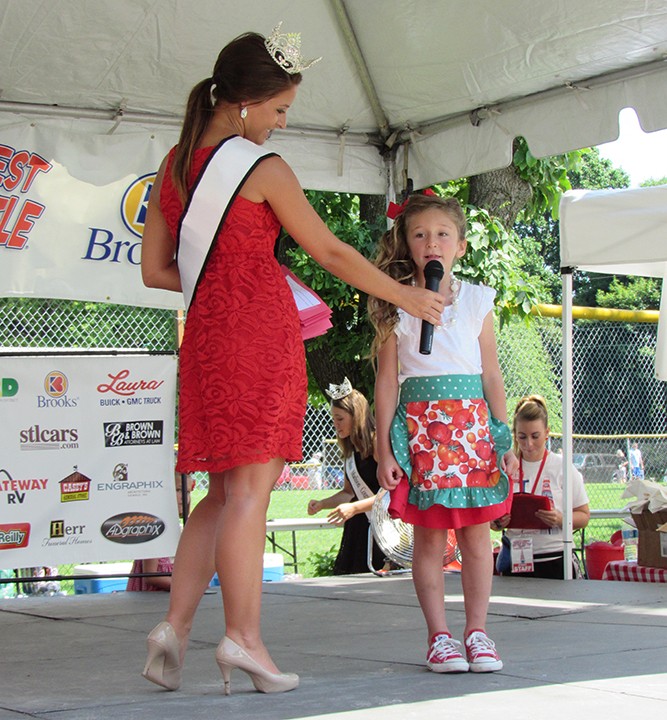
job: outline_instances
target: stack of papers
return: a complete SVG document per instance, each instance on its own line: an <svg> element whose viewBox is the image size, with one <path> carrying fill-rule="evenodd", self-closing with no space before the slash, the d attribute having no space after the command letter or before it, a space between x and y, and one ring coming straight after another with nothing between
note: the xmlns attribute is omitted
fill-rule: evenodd
<svg viewBox="0 0 667 720"><path fill-rule="evenodd" d="M325 334L332 325L330 318L332 311L313 290L309 288L301 281L285 266L281 264L281 268L295 299L299 315L301 326L302 339L305 340Z"/></svg>
<svg viewBox="0 0 667 720"><path fill-rule="evenodd" d="M629 501L623 509L629 510L633 513L641 513L645 505L651 513L656 513L667 509L667 488L665 485L643 479L635 479L629 481L620 498L624 499L636 497L636 500Z"/></svg>

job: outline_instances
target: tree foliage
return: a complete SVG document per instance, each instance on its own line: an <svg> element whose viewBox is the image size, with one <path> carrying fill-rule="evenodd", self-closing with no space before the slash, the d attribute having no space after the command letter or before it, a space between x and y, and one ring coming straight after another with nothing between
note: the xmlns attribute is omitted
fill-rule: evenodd
<svg viewBox="0 0 667 720"><path fill-rule="evenodd" d="M533 278L542 302L560 304L561 300L560 256L560 240L558 223L551 211L535 215L525 212L514 227L519 238L524 271ZM627 188L630 183L629 177L625 171L614 167L610 160L601 157L597 148L591 148L581 152L578 164L567 171L572 189L604 189ZM597 275L576 271L574 277L574 301L576 305L594 306L596 302L597 291L607 292L614 276L606 275Z"/></svg>
<svg viewBox="0 0 667 720"><path fill-rule="evenodd" d="M560 198L570 188L602 189L629 186L629 177L600 156L596 148L543 159L534 158L523 138L516 138L513 164L507 168L433 187L436 193L459 198L469 218L468 249L456 271L459 276L473 282L482 282L496 289L496 301L501 328L514 316L528 320L532 306L539 302L560 302L560 255L557 217ZM325 398L323 392L331 382L340 383L345 376L368 397L373 396L374 372L367 358L374 331L366 315L366 296L336 278L319 266L287 235L282 236L277 255L331 307L333 328L325 335L306 342L311 402L322 402ZM375 251L376 243L386 226L385 217L361 217L359 196L308 190L309 200L334 234L371 260ZM611 290L612 277L575 273L575 303L593 305L599 290L601 298L614 297L616 292ZM628 297L649 299L655 296L653 289L634 286L625 293ZM623 278L616 284L629 285Z"/></svg>
<svg viewBox="0 0 667 720"><path fill-rule="evenodd" d="M596 302L599 307L615 308L635 310L660 309L661 281L655 278L637 277L628 278L625 283L614 276L608 291L598 290L596 294Z"/></svg>
<svg viewBox="0 0 667 720"><path fill-rule="evenodd" d="M322 268L286 235L280 243L285 246L290 268L303 282L316 291L331 308L333 328L324 335L305 342L309 371L309 393L312 402L322 402L323 394L330 382L340 383L346 375L355 387L372 398L374 385L374 374L371 363L366 360L374 332L366 313L366 297ZM501 323L506 323L513 314L526 319L537 300L537 295L528 278L520 269L515 238L500 222L485 210L469 206L465 209L469 218L468 251L460 261L457 274L471 282L488 284L496 290ZM309 190L307 194L312 205L337 237L351 245L367 258L372 259L379 239L386 226L386 220L364 221L359 217L359 198L355 196ZM449 186L444 189L435 188L442 195L458 194L460 186Z"/></svg>
<svg viewBox="0 0 667 720"><path fill-rule="evenodd" d="M290 268L302 281L316 292L332 310L332 328L324 335L305 342L309 371L309 398L315 403L323 402L325 398L324 392L330 382L339 383L347 376L354 386L371 396L374 383L373 368L366 360L374 332L366 312L366 296L326 271L289 237L285 235L280 242L289 247L286 251ZM336 236L353 247L366 257L371 258L375 250L377 239L384 230L378 222L361 221L359 213L359 198L355 195L316 191L307 191L308 199Z"/></svg>

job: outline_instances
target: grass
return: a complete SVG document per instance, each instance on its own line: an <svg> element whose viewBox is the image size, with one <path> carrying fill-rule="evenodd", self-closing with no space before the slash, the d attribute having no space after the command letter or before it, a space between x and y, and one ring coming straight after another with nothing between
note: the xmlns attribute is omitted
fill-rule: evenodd
<svg viewBox="0 0 667 720"><path fill-rule="evenodd" d="M319 557L330 553L332 546L337 552L342 534L342 528L329 530L296 532L297 555L299 566L299 574L305 577L314 577ZM286 491L276 491L272 493L267 517L271 519L308 518L307 507L309 500L314 498L321 499L333 494L335 490L294 489ZM611 483L589 483L586 487L591 509L621 509L625 504L625 499L620 499L625 485ZM585 545L597 540L608 541L612 533L622 528L623 523L621 519L601 519L591 521L585 531ZM288 532L275 533L278 553L283 548L292 552L292 534ZM62 588L73 594L73 581L62 582ZM67 574L73 566L60 566L60 572ZM275 552L271 544L267 539L265 552ZM321 511L316 517L325 518L328 511ZM290 573L294 571L291 566L285 565L285 572ZM580 533L575 535L575 544L579 544ZM282 552L286 563L290 560L286 552ZM492 537L499 539L500 533L492 533Z"/></svg>
<svg viewBox="0 0 667 720"><path fill-rule="evenodd" d="M297 553L299 574L305 577L313 577L318 560L315 556L329 553L333 545L337 551L340 544L342 529L336 528L331 530L311 531L300 531L295 533L296 537ZM335 490L309 490L273 491L267 515L267 519L302 518L309 517L307 511L308 502L312 499L321 499L335 493ZM288 532L275 533L276 544L291 551L292 545L292 534ZM274 552L271 544L267 539L265 552ZM328 513L324 509L316 517L324 519ZM293 568L285 565L285 573L294 572ZM290 558L283 552L285 563L289 562Z"/></svg>

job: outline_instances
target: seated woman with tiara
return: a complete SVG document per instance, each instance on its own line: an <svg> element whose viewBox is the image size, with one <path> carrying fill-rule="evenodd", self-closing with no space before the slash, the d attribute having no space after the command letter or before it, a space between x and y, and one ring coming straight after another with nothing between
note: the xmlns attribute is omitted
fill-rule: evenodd
<svg viewBox="0 0 667 720"><path fill-rule="evenodd" d="M334 564L334 576L369 572L367 554L371 508L379 487L377 476L377 463L375 441L375 421L367 400L362 393L352 387L346 377L341 385L330 384L327 394L331 397L331 412L345 464L343 489L327 498L309 500L308 515L313 515L324 509L329 509L328 520L338 526L343 525L343 534L339 551ZM381 552L373 540L372 565L378 571L385 564Z"/></svg>

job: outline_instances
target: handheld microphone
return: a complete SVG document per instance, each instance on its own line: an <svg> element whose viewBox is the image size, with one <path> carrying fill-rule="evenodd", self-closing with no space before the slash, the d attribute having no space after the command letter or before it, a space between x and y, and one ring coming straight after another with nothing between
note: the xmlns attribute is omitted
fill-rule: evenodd
<svg viewBox="0 0 667 720"><path fill-rule="evenodd" d="M425 266L424 271L425 285L426 289L438 292L441 281L444 275L444 269L440 261L436 260L431 260ZM426 355L430 354L432 349L434 325L423 319L422 324L420 340L419 352Z"/></svg>

